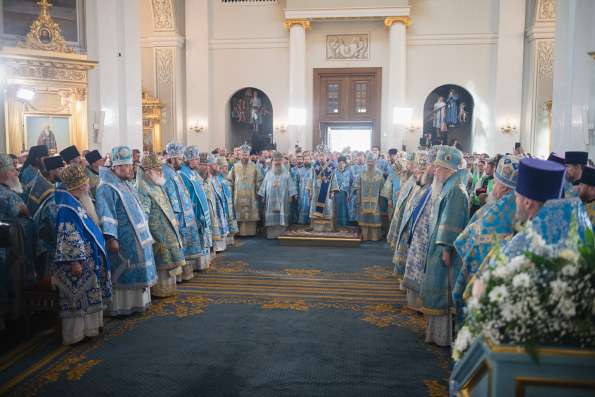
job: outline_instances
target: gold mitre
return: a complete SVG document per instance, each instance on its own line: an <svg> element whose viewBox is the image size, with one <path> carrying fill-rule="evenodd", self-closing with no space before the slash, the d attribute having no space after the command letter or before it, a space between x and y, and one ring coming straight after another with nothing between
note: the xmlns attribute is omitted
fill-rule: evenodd
<svg viewBox="0 0 595 397"><path fill-rule="evenodd" d="M157 154L155 153L150 153L146 155L145 155L142 160L141 166L145 171L153 169L161 168L162 164L162 163Z"/></svg>
<svg viewBox="0 0 595 397"><path fill-rule="evenodd" d="M65 167L60 174L61 181L66 187L67 191L72 191L77 189L89 182L89 178L86 174L84 166L77 164L70 164Z"/></svg>

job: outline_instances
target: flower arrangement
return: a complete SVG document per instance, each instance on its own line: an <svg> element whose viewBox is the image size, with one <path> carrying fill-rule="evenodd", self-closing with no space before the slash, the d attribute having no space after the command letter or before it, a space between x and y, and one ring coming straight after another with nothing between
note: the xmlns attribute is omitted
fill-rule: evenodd
<svg viewBox="0 0 595 397"><path fill-rule="evenodd" d="M453 359L458 362L477 336L498 344L522 345L532 357L537 360L537 347L541 345L552 345L595 348L595 239L592 231L588 229L585 238L581 242L574 224L566 241L555 246L547 245L538 233L528 229L532 248L519 257L506 258L496 246L492 264L473 284L472 295L468 302L468 313L463 326L459 331L453 347Z"/></svg>

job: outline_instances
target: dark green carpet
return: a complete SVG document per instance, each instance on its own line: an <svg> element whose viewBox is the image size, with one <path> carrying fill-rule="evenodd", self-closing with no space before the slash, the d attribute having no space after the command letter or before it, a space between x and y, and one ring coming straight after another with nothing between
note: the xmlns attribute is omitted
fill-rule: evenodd
<svg viewBox="0 0 595 397"><path fill-rule="evenodd" d="M184 284L179 297L156 301L147 315L108 322L103 337L63 350L54 349L55 359L44 361L8 390L12 395L70 396L406 396L445 396L449 352L423 344L423 320L403 307L404 297L391 273L391 252L380 243L364 244L359 248L320 248L280 247L276 241L245 240L218 259L212 271ZM39 362L47 352L47 345L42 353L36 351L34 362ZM0 377L1 382L14 381L13 373Z"/></svg>

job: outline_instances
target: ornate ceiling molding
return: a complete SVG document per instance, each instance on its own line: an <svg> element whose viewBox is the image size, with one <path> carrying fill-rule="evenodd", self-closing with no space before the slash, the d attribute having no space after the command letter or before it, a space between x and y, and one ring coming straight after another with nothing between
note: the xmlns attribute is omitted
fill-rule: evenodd
<svg viewBox="0 0 595 397"><path fill-rule="evenodd" d="M231 39L215 39L209 40L209 49L221 50L230 49L250 49L273 48L289 48L289 40L285 38L233 38Z"/></svg>
<svg viewBox="0 0 595 397"><path fill-rule="evenodd" d="M28 82L34 81L42 85L54 85L57 83L63 83L70 86L75 85L87 86L87 72L95 67L97 62L87 60L86 55L64 54L58 56L53 53L37 50L29 50L17 48L5 48L0 53L0 61L5 67L6 78L8 84Z"/></svg>
<svg viewBox="0 0 595 397"><path fill-rule="evenodd" d="M407 46L431 46L454 45L490 45L497 44L498 40L498 33L476 33L474 34L407 34Z"/></svg>
<svg viewBox="0 0 595 397"><path fill-rule="evenodd" d="M173 35L169 34L167 35L155 35L141 38L140 43L142 48L163 47L171 47L184 48L185 38L178 34Z"/></svg>
<svg viewBox="0 0 595 397"><path fill-rule="evenodd" d="M328 8L306 9L285 9L285 19L292 19L327 20L351 20L355 19L374 20L382 20L387 17L406 16L410 16L410 7L382 7L368 8L355 7L351 8Z"/></svg>

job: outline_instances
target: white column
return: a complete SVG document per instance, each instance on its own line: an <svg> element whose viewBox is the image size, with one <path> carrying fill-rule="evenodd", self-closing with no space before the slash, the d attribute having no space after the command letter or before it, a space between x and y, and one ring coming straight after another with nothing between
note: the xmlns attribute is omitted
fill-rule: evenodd
<svg viewBox="0 0 595 397"><path fill-rule="evenodd" d="M492 154L512 152L514 148L514 143L520 141L520 134L523 82L523 73L525 14L525 1L511 0L500 0L499 7L498 37L496 65L494 115L494 124L484 148L475 145L478 149ZM516 132L506 133L501 132L500 127L509 126L516 127Z"/></svg>
<svg viewBox="0 0 595 397"><path fill-rule="evenodd" d="M589 150L591 159L595 157L595 131L593 130L595 122L595 60L587 53L595 51L595 3L591 0L566 0L557 2L556 17L556 42L554 66L554 82L552 136L552 150L561 153L570 150Z"/></svg>
<svg viewBox="0 0 595 397"><path fill-rule="evenodd" d="M142 150L142 112L140 38L139 27L139 0L87 0L86 7L88 58L99 62L98 66L89 73L88 117L90 136L89 148L97 148L104 154L114 146L125 145ZM96 140L93 123L99 123L99 132Z"/></svg>
<svg viewBox="0 0 595 397"><path fill-rule="evenodd" d="M307 118L306 109L306 31L310 26L309 20L286 20L285 25L289 30L289 93L288 124L289 148L278 148L285 151L293 151L294 146L297 144L303 147L306 141L305 132L305 126Z"/></svg>
<svg viewBox="0 0 595 397"><path fill-rule="evenodd" d="M206 128L201 132L187 131L187 143L197 145L201 151L210 151L213 147L211 135L218 132L209 130L209 95L211 82L209 64L209 8L209 0L186 0L185 6L186 18L186 85L186 124L188 128L197 126Z"/></svg>
<svg viewBox="0 0 595 397"><path fill-rule="evenodd" d="M400 150L402 145L405 144L405 128L410 126L406 124L412 120L404 120L402 116L411 112L399 112L401 117L397 117L397 109L404 109L406 105L405 103L406 89L406 69L407 65L406 55L407 51L406 36L406 29L411 23L411 18L404 16L386 18L384 22L389 30L389 55L388 78L388 99L389 109L387 117L389 118L388 127L388 131L381 131L381 141L382 151L386 151L393 146ZM408 147L408 151L415 148ZM376 127L380 129L381 125Z"/></svg>

